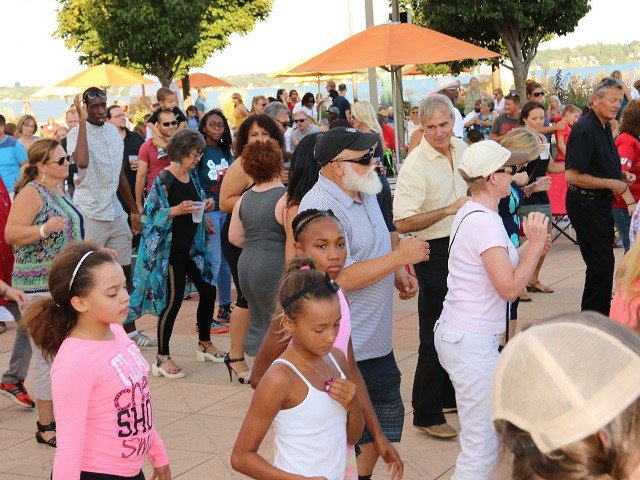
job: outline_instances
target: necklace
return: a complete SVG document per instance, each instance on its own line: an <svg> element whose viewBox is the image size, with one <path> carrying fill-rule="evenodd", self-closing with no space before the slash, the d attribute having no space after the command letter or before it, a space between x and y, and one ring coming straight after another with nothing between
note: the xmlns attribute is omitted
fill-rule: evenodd
<svg viewBox="0 0 640 480"><path fill-rule="evenodd" d="M323 375L306 360L301 356L298 353L293 345L291 345L293 351L298 358L299 358L315 372L324 380L325 391L328 393L331 384L334 380L334 378L329 376L328 369L323 359L323 363L326 372L326 376Z"/></svg>

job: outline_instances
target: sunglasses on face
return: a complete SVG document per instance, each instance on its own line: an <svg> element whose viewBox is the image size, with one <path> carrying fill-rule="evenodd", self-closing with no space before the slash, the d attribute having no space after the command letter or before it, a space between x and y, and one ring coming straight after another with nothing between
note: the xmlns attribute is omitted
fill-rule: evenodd
<svg viewBox="0 0 640 480"><path fill-rule="evenodd" d="M303 123L307 120L305 119L295 119L294 122L297 123Z"/></svg>
<svg viewBox="0 0 640 480"><path fill-rule="evenodd" d="M343 162L350 163L356 163L361 165L366 166L370 165L373 158L374 153L374 149L370 149L364 156L358 158L352 159L337 159L332 161L331 163L339 163Z"/></svg>
<svg viewBox="0 0 640 480"><path fill-rule="evenodd" d="M515 165L510 166L504 167L496 171L495 173L507 173L511 175L515 175L513 174L517 173L517 166Z"/></svg>
<svg viewBox="0 0 640 480"><path fill-rule="evenodd" d="M65 162L70 162L70 160L71 156L69 155L61 157L59 159L55 160L51 160L48 162L45 163L55 163L60 166L63 166Z"/></svg>
<svg viewBox="0 0 640 480"><path fill-rule="evenodd" d="M545 92L543 91L538 92L532 93L532 96L536 97L540 97L545 95Z"/></svg>
<svg viewBox="0 0 640 480"><path fill-rule="evenodd" d="M168 122L163 122L160 124L164 127L174 126L178 125L178 123L175 119L174 121Z"/></svg>
<svg viewBox="0 0 640 480"><path fill-rule="evenodd" d="M92 100L98 98L102 98L100 99L106 100L107 98L106 92L101 90L95 90L89 92L85 94L85 100Z"/></svg>

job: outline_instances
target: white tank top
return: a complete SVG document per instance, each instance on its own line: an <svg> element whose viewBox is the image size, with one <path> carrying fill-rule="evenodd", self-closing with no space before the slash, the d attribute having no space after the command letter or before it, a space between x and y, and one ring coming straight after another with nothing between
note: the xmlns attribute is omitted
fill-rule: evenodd
<svg viewBox="0 0 640 480"><path fill-rule="evenodd" d="M281 363L293 370L307 386L308 392L304 400L298 405L290 409L280 410L273 422L275 436L274 440L275 450L274 466L289 473L308 476L323 476L330 480L344 480L346 468L346 432L347 412L341 404L331 398L328 394L313 387L310 383L291 362L278 358L272 363ZM330 352L329 357L344 380L344 374Z"/></svg>

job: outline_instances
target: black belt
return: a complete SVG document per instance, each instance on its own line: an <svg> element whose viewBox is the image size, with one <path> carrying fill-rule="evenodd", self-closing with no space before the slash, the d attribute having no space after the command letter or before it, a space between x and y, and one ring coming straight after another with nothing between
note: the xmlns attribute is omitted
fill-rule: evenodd
<svg viewBox="0 0 640 480"><path fill-rule="evenodd" d="M577 187L573 185L569 184L568 186L568 190L588 197L593 198L608 199L613 197L613 193L608 190L604 191L598 190L585 190Z"/></svg>

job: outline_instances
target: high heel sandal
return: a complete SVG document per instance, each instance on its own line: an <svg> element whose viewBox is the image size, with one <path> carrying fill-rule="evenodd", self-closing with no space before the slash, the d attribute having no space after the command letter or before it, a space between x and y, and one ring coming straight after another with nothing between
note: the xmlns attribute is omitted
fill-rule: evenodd
<svg viewBox="0 0 640 480"><path fill-rule="evenodd" d="M45 440L41 433L49 431L56 432L56 422L54 421L47 425L43 425L38 421L36 421L38 430L35 435L37 442L41 444L45 444L54 448L57 446L56 436L53 436L50 440Z"/></svg>
<svg viewBox="0 0 640 480"><path fill-rule="evenodd" d="M197 361L203 363L208 360L215 363L220 363L224 362L227 355L225 351L217 350L214 354L207 352L207 349L213 345L212 342L202 342L198 342L199 349L196 350L196 357Z"/></svg>
<svg viewBox="0 0 640 480"><path fill-rule="evenodd" d="M232 382L232 372L235 374L240 384L249 384L251 375L251 370L247 370L239 373L234 370L230 364L245 361L244 357L236 358L231 358L228 353L224 358L224 362L229 372L230 382Z"/></svg>
<svg viewBox="0 0 640 480"><path fill-rule="evenodd" d="M161 369L160 365L166 362L171 360L170 356L168 355L164 356L156 356L156 363L151 365L151 371L153 376L158 377L161 375L166 378L173 379L177 379L184 378L186 375L185 371L177 365L168 369L162 368Z"/></svg>

